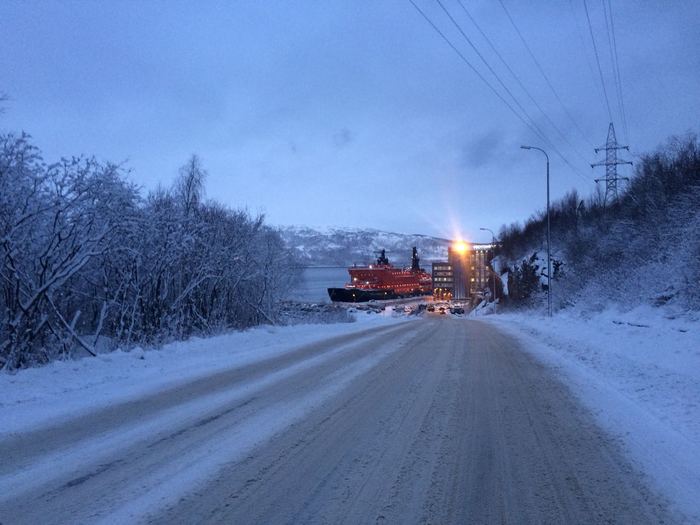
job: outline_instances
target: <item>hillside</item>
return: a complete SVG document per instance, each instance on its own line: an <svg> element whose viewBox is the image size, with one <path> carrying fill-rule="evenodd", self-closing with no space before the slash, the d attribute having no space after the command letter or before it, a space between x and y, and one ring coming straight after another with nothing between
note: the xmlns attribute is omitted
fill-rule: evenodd
<svg viewBox="0 0 700 525"><path fill-rule="evenodd" d="M410 261L412 246L417 247L422 263L426 266L430 261L445 259L449 240L418 234L404 234L371 229L345 228L332 228L321 230L305 227L288 226L279 228L279 232L289 248L296 250L299 261L306 266L347 266L357 263L367 263L373 260L379 250L385 249L389 260L395 265L407 265Z"/></svg>
<svg viewBox="0 0 700 525"><path fill-rule="evenodd" d="M553 283L553 299L555 308L574 308L598 312L612 303L628 310L642 305L667 306L678 311L700 311L700 297L696 289L700 276L700 146L696 136L674 138L656 151L642 156L635 166L635 172L616 203L605 205L599 193L584 201L574 191L551 206ZM521 225L517 224L503 227L499 236L502 243L501 259L509 271L510 303L516 305L534 305L543 303L542 283L546 272L546 215L540 212Z"/></svg>

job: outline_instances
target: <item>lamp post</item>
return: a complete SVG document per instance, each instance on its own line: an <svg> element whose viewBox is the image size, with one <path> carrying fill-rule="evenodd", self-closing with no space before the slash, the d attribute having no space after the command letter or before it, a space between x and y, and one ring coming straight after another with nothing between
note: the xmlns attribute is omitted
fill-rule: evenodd
<svg viewBox="0 0 700 525"><path fill-rule="evenodd" d="M493 278L493 283L494 305L494 315L497 310L497 305L496 298L497 300L496 283L496 275L495 268L492 262L491 267ZM492 234L492 238L493 253L495 257L495 234L491 229L483 227L479 229L482 231L488 231Z"/></svg>
<svg viewBox="0 0 700 525"><path fill-rule="evenodd" d="M520 149L531 150L536 150L542 152L546 158L546 182L547 204L547 272L548 292L547 296L548 300L548 317L552 316L551 285L551 246L550 223L550 198L549 165L549 157L545 150L538 147L522 145Z"/></svg>

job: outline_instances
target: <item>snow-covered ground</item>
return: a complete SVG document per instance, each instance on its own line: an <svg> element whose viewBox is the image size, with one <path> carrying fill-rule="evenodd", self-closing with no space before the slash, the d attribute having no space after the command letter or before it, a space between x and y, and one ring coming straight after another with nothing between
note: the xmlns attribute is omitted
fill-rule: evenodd
<svg viewBox="0 0 700 525"><path fill-rule="evenodd" d="M700 523L700 321L697 314L674 315L658 308L642 307L622 313L613 308L597 314L584 316L577 312L558 313L551 320L536 312L510 313L495 316L489 315L479 318L492 322L519 338L526 349L559 372L576 396L592 411L603 428L618 438L633 463L649 476L652 483L693 522Z"/></svg>
<svg viewBox="0 0 700 525"><path fill-rule="evenodd" d="M487 315L489 308L483 308L476 318L493 323L521 340L524 348L559 373L575 395L593 412L602 427L619 440L630 459L691 522L700 522L700 320L697 315L670 316L668 310L646 307L626 312L610 309L598 314L584 316L579 312L557 313L551 320L534 311ZM14 375L0 374L0 437L57 421L97 408L133 399L224 370L282 355L306 344L379 326L403 322L416 317L392 314L388 308L386 314L357 313L357 322L326 325L271 326L167 345L160 350L118 352L72 361L56 362L44 367L21 371ZM236 393L225 392L197 402L211 403ZM163 412L163 419L173 415Z"/></svg>
<svg viewBox="0 0 700 525"><path fill-rule="evenodd" d="M136 349L128 352L118 351L77 360L57 361L43 367L20 371L13 375L0 373L0 436L61 420L95 408L130 400L225 369L245 365L289 352L301 346L331 337L348 334L377 326L406 321L408 316L392 314L388 308L385 314L358 312L354 323L314 324L287 326L268 326L206 338L196 338L166 345L159 349Z"/></svg>

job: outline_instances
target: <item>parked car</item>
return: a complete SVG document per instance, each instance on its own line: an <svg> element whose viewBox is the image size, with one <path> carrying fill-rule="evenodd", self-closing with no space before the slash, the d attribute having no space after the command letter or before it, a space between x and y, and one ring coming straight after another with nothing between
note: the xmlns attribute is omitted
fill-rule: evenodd
<svg viewBox="0 0 700 525"><path fill-rule="evenodd" d="M433 305L428 305L427 307L427 311L430 312L434 312L435 310L435 306Z"/></svg>

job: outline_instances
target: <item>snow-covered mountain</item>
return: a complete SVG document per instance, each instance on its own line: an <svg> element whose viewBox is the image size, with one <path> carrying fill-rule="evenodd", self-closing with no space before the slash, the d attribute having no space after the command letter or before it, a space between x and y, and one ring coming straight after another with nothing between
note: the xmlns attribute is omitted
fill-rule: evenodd
<svg viewBox="0 0 700 525"><path fill-rule="evenodd" d="M289 247L295 249L301 264L309 266L348 266L354 264L367 264L374 260L378 251L384 248L391 263L402 267L410 264L412 246L417 247L422 266L427 266L430 261L446 259L449 240L420 234L403 234L370 229L348 228L332 228L319 230L307 227L285 226L278 230Z"/></svg>

